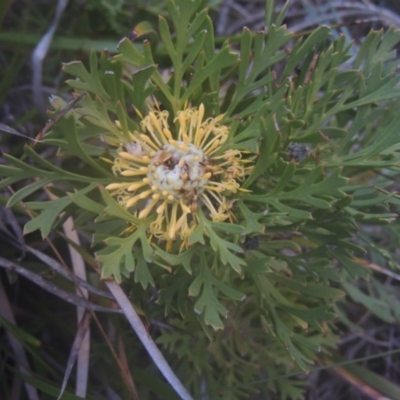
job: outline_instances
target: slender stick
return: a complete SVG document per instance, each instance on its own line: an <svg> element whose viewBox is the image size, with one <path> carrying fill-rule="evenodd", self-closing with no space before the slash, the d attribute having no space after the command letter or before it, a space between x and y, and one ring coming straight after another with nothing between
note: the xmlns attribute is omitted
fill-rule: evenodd
<svg viewBox="0 0 400 400"><path fill-rule="evenodd" d="M105 283L124 313L130 324L136 333L152 359L163 375L169 383L178 394L182 400L193 400L192 396L189 393L176 376L160 351L149 335L140 318L132 306L129 300L121 288L117 283L104 281Z"/></svg>

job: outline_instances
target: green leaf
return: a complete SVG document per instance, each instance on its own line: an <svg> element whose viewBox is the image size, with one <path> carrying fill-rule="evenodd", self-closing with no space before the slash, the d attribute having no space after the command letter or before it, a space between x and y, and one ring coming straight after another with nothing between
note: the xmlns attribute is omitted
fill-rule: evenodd
<svg viewBox="0 0 400 400"><path fill-rule="evenodd" d="M20 377L24 381L28 383L42 392L49 395L56 399L60 392L60 387L59 383L52 384L44 381L36 377L32 377L22 374L17 370L13 371L13 373ZM83 398L74 395L68 391L64 391L62 397L63 400L79 400ZM88 395L87 400L94 400L94 397Z"/></svg>
<svg viewBox="0 0 400 400"><path fill-rule="evenodd" d="M104 212L105 206L93 200L86 196L86 193L92 190L97 186L94 185L90 186L84 190L76 191L71 194L70 192L69 196L73 202L81 208L85 210L89 211L98 215L102 215Z"/></svg>
<svg viewBox="0 0 400 400"><path fill-rule="evenodd" d="M46 171L34 167L10 155L4 154L4 159L12 164L18 168L2 165L0 165L0 172L1 176L13 177L17 177L21 179L25 178L38 177L48 177L54 175Z"/></svg>
<svg viewBox="0 0 400 400"><path fill-rule="evenodd" d="M169 29L167 21L161 16L159 16L159 28L160 36L167 51L173 63L177 58L177 54L173 44L172 38Z"/></svg>
<svg viewBox="0 0 400 400"><path fill-rule="evenodd" d="M63 71L80 79L75 81L71 80L67 81L68 84L73 87L100 96L104 99L109 99L109 95L104 88L100 81L97 66L98 65L97 58L95 51L91 51L90 58L90 65L91 69L89 73L81 61L76 61L63 64Z"/></svg>
<svg viewBox="0 0 400 400"><path fill-rule="evenodd" d="M29 221L24 227L24 234L27 234L39 229L43 238L46 238L49 234L56 220L60 215L65 208L71 203L71 199L67 196L59 199L54 200L45 202L30 202L26 203L27 209L38 210L42 211L38 216Z"/></svg>
<svg viewBox="0 0 400 400"><path fill-rule="evenodd" d="M121 283L122 279L122 275L128 277L130 273L135 271L137 255L134 257L133 250L133 246L139 239L137 232L136 232L125 238L121 238L111 237L106 240L106 248L97 252L96 257L101 264L101 275L103 279L108 278L113 276L117 283Z"/></svg>
<svg viewBox="0 0 400 400"><path fill-rule="evenodd" d="M192 258L195 254L198 246L191 246L188 250L181 252L178 254L174 254L170 252L167 252L158 247L156 244L151 245L155 248L155 253L160 257L154 261L159 265L161 265L165 268L169 270L171 266L177 266L182 265L187 272L187 273L192 274L192 267L191 269Z"/></svg>
<svg viewBox="0 0 400 400"><path fill-rule="evenodd" d="M309 371L312 361L307 357L296 347L291 338L294 334L291 329L286 326L279 317L273 305L271 308L271 312L275 326L275 330L277 335L280 340L284 345L287 351L292 358L301 369L305 371Z"/></svg>
<svg viewBox="0 0 400 400"><path fill-rule="evenodd" d="M135 270L134 273L134 279L136 283L140 283L145 290L149 284L154 287L155 283L148 267L148 261L146 260L141 252L135 252L136 264Z"/></svg>
<svg viewBox="0 0 400 400"><path fill-rule="evenodd" d="M198 33L197 34L193 43L190 48L188 54L184 60L182 64L182 71L186 71L189 67L195 60L201 50L203 49L205 40L207 35L207 31L202 31Z"/></svg>
<svg viewBox="0 0 400 400"><path fill-rule="evenodd" d="M296 170L296 166L294 162L288 162L290 163L286 163L286 167L281 176L278 182L272 192L267 195L274 198L277 194L283 195L281 193L286 186L291 182L293 177L294 177Z"/></svg>
<svg viewBox="0 0 400 400"><path fill-rule="evenodd" d="M27 197L35 192L53 181L53 179L51 178L45 178L40 180L39 180L25 186L19 190L11 196L7 203L7 207L11 207L20 201L24 200Z"/></svg>
<svg viewBox="0 0 400 400"><path fill-rule="evenodd" d="M324 285L319 285L311 283L302 284L295 279L291 279L280 275L272 275L270 279L281 283L285 287L290 288L302 294L314 297L325 299L333 299L345 297L346 293L344 291Z"/></svg>
<svg viewBox="0 0 400 400"><path fill-rule="evenodd" d="M385 302L381 300L376 298L372 295L368 295L364 293L358 288L353 284L349 282L344 282L342 285L344 289L351 298L357 303L361 304L366 307L366 309L379 318L389 323L395 322L390 309Z"/></svg>
<svg viewBox="0 0 400 400"><path fill-rule="evenodd" d="M227 313L227 309L219 302L217 295L217 289L215 289L213 283L214 279L208 268L204 255L201 255L202 260L199 273L196 278L189 287L189 296L199 297L198 298L195 303L194 308L195 312L202 315L206 324L212 326L214 330L223 329L224 326L220 316L226 317Z"/></svg>
<svg viewBox="0 0 400 400"><path fill-rule="evenodd" d="M213 229L218 230L224 232L228 232L234 234L240 234L244 232L244 230L243 226L234 224L233 223L215 222L210 222L208 223Z"/></svg>
<svg viewBox="0 0 400 400"><path fill-rule="evenodd" d="M53 129L56 130L60 130L62 134L67 140L71 148L72 153L77 157L80 157L82 160L104 176L108 177L112 177L111 171L103 168L99 163L90 156L82 145L81 140L77 132L75 119L72 117L65 117L61 118Z"/></svg>
<svg viewBox="0 0 400 400"><path fill-rule="evenodd" d="M26 345L30 345L39 348L42 344L40 340L30 334L26 330L19 328L5 319L1 316L0 317L0 326L1 326L11 333L21 344Z"/></svg>
<svg viewBox="0 0 400 400"><path fill-rule="evenodd" d="M260 219L264 216L264 212L259 213L255 213L250 210L244 203L242 200L239 200L238 203L237 203L240 209L245 220L245 224L244 228L246 233L264 233L265 229L265 225L259 222Z"/></svg>
<svg viewBox="0 0 400 400"><path fill-rule="evenodd" d="M306 39L303 43L300 39L296 44L295 44L287 61L282 75L281 82L288 76L290 75L295 68L302 60L306 55L310 53L315 45L325 41L331 34L331 30L326 26L321 26L312 31L312 32Z"/></svg>
<svg viewBox="0 0 400 400"><path fill-rule="evenodd" d="M340 176L340 170L338 169L334 170L330 175L318 182L315 182L322 176L322 166L319 166L309 173L303 184L298 186L298 188L287 192L282 192L278 195L280 199L297 198L303 201L312 203L318 199L312 197L312 195L328 195L334 197L344 197L344 193L341 189L347 181L347 178Z"/></svg>
<svg viewBox="0 0 400 400"><path fill-rule="evenodd" d="M338 247L338 248L329 250L329 253L333 255L343 266L352 278L361 277L365 278L368 277L369 273L368 269L364 266L361 265L354 261L353 257L349 253L348 251L342 248Z"/></svg>
<svg viewBox="0 0 400 400"><path fill-rule="evenodd" d="M262 117L260 120L260 130L262 135L261 137L262 139L258 157L254 168L251 173L242 186L243 188L247 188L266 170L271 166L275 160L277 155L272 152L279 150L276 148L279 147L280 139L280 134L276 129L273 122L273 118L268 118L267 121Z"/></svg>
<svg viewBox="0 0 400 400"><path fill-rule="evenodd" d="M223 329L224 325L219 315L226 317L227 313L226 309L218 300L216 296L213 287L209 283L203 282L204 287L200 296L194 305L194 309L196 313L200 314L204 313L203 317L206 324L212 326L214 330Z"/></svg>
<svg viewBox="0 0 400 400"><path fill-rule="evenodd" d="M188 239L188 244L191 245L198 242L199 243L204 245L205 244L204 237L204 228L202 223L201 220L199 224L197 227L190 235Z"/></svg>
<svg viewBox="0 0 400 400"><path fill-rule="evenodd" d="M324 321L333 319L336 316L332 313L328 312L329 306L325 305L313 308L305 308L307 307L302 308L284 305L280 304L278 307L284 310L306 322L315 329L322 330L317 321Z"/></svg>
<svg viewBox="0 0 400 400"><path fill-rule="evenodd" d="M107 206L104 210L104 213L109 217L115 217L132 223L138 225L142 222L142 221L135 217L125 209L118 204L110 194L104 187L100 186L99 188L102 197Z"/></svg>
<svg viewBox="0 0 400 400"><path fill-rule="evenodd" d="M171 276L164 277L160 282L165 282L166 280L166 285L160 289L160 295L157 300L157 304L164 304L164 311L165 315L169 315L177 309L182 317L186 316L187 298L189 291L189 287L193 278L187 275L182 277L178 275L174 275L171 280Z"/></svg>
<svg viewBox="0 0 400 400"><path fill-rule="evenodd" d="M237 273L241 274L241 266L246 264L245 260L242 259L233 254L230 250L242 253L243 251L241 247L230 242L224 240L216 234L212 227L209 223L204 223L204 226L210 239L210 243L212 248L219 253L221 261L224 265L229 264Z"/></svg>
<svg viewBox="0 0 400 400"><path fill-rule="evenodd" d="M218 71L220 71L224 68L234 65L237 61L237 56L231 52L228 46L224 46L218 54L209 62L204 66L200 68L196 68L192 79L191 80L189 85L181 99L182 103L183 102L187 101L193 93L196 88L200 86L203 82L213 74Z"/></svg>

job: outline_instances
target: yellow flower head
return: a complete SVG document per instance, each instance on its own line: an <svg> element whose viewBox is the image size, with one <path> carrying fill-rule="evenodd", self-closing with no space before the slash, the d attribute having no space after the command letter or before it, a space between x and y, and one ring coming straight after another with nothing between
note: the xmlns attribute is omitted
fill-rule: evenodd
<svg viewBox="0 0 400 400"><path fill-rule="evenodd" d="M170 129L168 121L169 113L164 111L151 110L147 116L143 118L140 125L142 131L130 133L130 142L120 146L113 162L114 175L126 177L126 182L109 184L106 188L114 195L122 206L136 213L139 219L147 218L153 212L154 218L149 227L150 236L166 242L170 245L175 239L181 239L184 244L199 223L198 208L202 207L213 221L221 222L227 220L233 221L232 207L233 201L224 197L241 190L239 182L250 173L253 167L248 165L252 160L242 158L244 152L237 150L220 150L228 137L229 127L219 124L224 115L213 118L204 119L204 107L202 103L198 108L187 108L179 112L174 120L177 132L173 134L174 129Z"/></svg>

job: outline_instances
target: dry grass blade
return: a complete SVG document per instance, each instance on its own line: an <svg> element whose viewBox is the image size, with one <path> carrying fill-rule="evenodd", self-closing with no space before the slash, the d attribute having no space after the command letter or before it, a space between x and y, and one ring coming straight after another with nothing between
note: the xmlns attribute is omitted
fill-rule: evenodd
<svg viewBox="0 0 400 400"><path fill-rule="evenodd" d="M25 247L25 242L24 238L23 231L17 219L11 210L2 206L0 209L0 232L2 232L6 235L6 239L12 242L16 241L21 249L21 257L24 257L26 252Z"/></svg>
<svg viewBox="0 0 400 400"><path fill-rule="evenodd" d="M131 303L119 285L114 282L105 282L113 296L114 295L115 299L123 311L130 324L138 336L144 347L145 347L153 361L169 383L178 394L182 400L193 400L192 396L189 393L177 377L154 342L149 335L146 329Z"/></svg>
<svg viewBox="0 0 400 400"><path fill-rule="evenodd" d="M60 400L64 392L71 373L73 367L80 353L80 349L84 341L88 331L91 319L91 314L86 311L83 315L79 323L74 342L72 346L65 371L61 389L57 400Z"/></svg>
<svg viewBox="0 0 400 400"><path fill-rule="evenodd" d="M75 395L85 398L87 393L90 352L90 330L89 326L83 336L81 345L79 346L77 359L76 382ZM70 255L72 268L76 276L80 278L82 281L86 281L86 275L85 262L81 256L73 246L69 243L68 247ZM80 244L78 234L73 228L73 220L70 216L63 225L64 232L67 237L76 244ZM76 291L77 295L87 299L89 294L88 290L77 286ZM84 317L85 309L77 307L77 323L80 325Z"/></svg>
<svg viewBox="0 0 400 400"><path fill-rule="evenodd" d="M91 285L84 280L74 275L71 271L67 270L64 266L46 254L26 245L26 251L36 256L40 260L44 262L45 264L65 278L69 280L73 281L83 288L88 290L90 292L102 297L114 300L114 297L108 293L96 287Z"/></svg>
<svg viewBox="0 0 400 400"><path fill-rule="evenodd" d="M384 268L374 263L366 261L366 260L358 258L356 258L357 262L372 270L379 272L396 280L400 281L400 275L395 273L392 271Z"/></svg>
<svg viewBox="0 0 400 400"><path fill-rule="evenodd" d="M354 2L340 0L336 1L332 1L316 6L311 6L308 2L306 3L308 11L298 23L289 25L290 29L296 32L302 31L306 29L323 24L333 24L338 23L341 25L347 25L347 23L342 23L343 19L358 20L353 22L359 22L360 18L365 22L368 21L378 21L387 26L393 26L400 27L400 16L387 8L382 7L382 5L377 6L369 0L364 0L361 2ZM310 12L311 9L315 12Z"/></svg>
<svg viewBox="0 0 400 400"><path fill-rule="evenodd" d="M42 38L35 48L32 57L32 67L33 71L32 80L33 96L35 100L37 106L40 111L44 115L45 113L45 108L43 95L42 82L42 78L43 62L46 56L53 38L55 32L59 24L61 18L66 7L68 3L68 0L58 0L55 16L53 21L50 27L46 33Z"/></svg>
<svg viewBox="0 0 400 400"><path fill-rule="evenodd" d="M133 396L133 400L139 400L139 397L132 376L130 372L130 369L128 361L126 354L127 354L124 344L123 337L120 335L118 335L118 351L119 359L121 363L121 365L124 369L125 373L121 375L126 385L129 389Z"/></svg>
<svg viewBox="0 0 400 400"><path fill-rule="evenodd" d="M0 267L4 268L9 271L17 273L19 275L23 276L49 292L69 303L89 310L102 312L121 313L121 310L110 309L105 307L99 306L73 293L65 291L59 288L54 284L46 280L40 276L30 271L7 259L0 257Z"/></svg>
<svg viewBox="0 0 400 400"><path fill-rule="evenodd" d="M31 372L29 366L29 362L25 352L24 348L18 340L10 333L8 333L8 340L14 354L17 365L18 370L24 375L31 376ZM0 315L6 320L12 324L16 326L16 322L13 314L12 309L7 297L3 285L0 279ZM36 389L25 381L25 387L27 395L29 400L40 400Z"/></svg>
<svg viewBox="0 0 400 400"><path fill-rule="evenodd" d="M371 387L363 381L355 376L345 369L340 367L330 369L331 373L334 373L338 375L360 391L361 392L366 395L370 398L376 400L390 400L385 397L379 392Z"/></svg>
<svg viewBox="0 0 400 400"><path fill-rule="evenodd" d="M5 124L1 123L0 124L0 131L24 138L35 142L41 141L34 138L32 138L19 132L13 128Z"/></svg>

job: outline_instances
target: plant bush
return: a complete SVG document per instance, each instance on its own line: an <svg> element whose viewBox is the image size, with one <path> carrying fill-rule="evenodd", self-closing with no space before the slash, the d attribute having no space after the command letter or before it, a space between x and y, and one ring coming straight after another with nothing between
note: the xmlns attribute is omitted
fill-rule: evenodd
<svg viewBox="0 0 400 400"><path fill-rule="evenodd" d="M266 2L265 31L252 32L244 28L238 41L216 45L211 21L200 1L167 1L168 18L159 17L158 36L148 31L120 42L118 56L92 52L88 69L79 61L64 64L63 70L74 78L67 82L73 89L73 102L51 97L53 122L38 144L26 146L23 159L5 155L8 165L0 165L1 187L18 187L7 203L10 208L23 202L33 216L24 229L25 234L39 230L44 238L58 230L67 217L73 216L76 231L92 239L90 250L79 250L90 266L100 265L102 280L114 279L130 291L131 301L149 323L157 321L170 328L151 328L173 369L195 398L245 399L258 393L279 393L280 398L300 399L305 384L289 375L299 370L308 371L320 352L330 353L337 341L333 311L344 296L361 297L354 283L356 278L368 278L369 272L361 258L365 253L363 227L388 224L398 216L392 209L400 203L398 197L388 186L399 167L399 121L396 114L400 93L394 48L400 41L400 32L393 29L369 33L352 63L344 36L332 40L330 28L322 26L299 38L282 26L285 9L274 17L274 1ZM40 195L45 187L56 199L43 200ZM51 161L42 156L43 150L54 149ZM143 384L142 397L152 389ZM365 303L372 306L373 300L365 296Z"/></svg>

